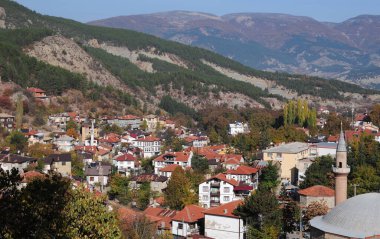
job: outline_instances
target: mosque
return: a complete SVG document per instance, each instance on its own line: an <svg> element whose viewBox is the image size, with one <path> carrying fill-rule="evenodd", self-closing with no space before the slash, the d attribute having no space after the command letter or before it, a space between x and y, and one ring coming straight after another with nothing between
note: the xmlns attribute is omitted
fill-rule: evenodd
<svg viewBox="0 0 380 239"><path fill-rule="evenodd" d="M380 193L370 193L358 195L347 200L347 177L350 171L350 168L347 164L347 149L343 131L341 130L340 136L337 148L336 161L336 165L332 168L335 175L335 207L328 213L326 215L313 218L310 222L311 228L311 232L310 237L313 239L326 239L361 238L372 238L370 239L380 238Z"/></svg>

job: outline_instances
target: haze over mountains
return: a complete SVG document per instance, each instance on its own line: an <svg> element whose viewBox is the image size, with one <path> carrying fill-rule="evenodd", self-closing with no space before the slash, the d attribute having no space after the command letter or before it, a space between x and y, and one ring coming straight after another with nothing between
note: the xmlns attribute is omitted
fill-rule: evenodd
<svg viewBox="0 0 380 239"><path fill-rule="evenodd" d="M380 16L368 15L363 15L352 18L340 23L320 22L309 17L295 16L283 14L255 13L239 13L220 16L204 13L178 11L151 14L115 17L91 22L88 24L130 29L155 35L164 38L195 46L206 48L238 61L244 64L255 68L272 71L284 71L292 73L306 74L351 81L367 87L380 88Z"/></svg>

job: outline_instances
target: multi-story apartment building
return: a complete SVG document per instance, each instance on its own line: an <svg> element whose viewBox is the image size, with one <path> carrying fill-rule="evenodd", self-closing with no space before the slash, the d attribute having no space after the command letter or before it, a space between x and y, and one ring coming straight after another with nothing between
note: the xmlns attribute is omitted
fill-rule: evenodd
<svg viewBox="0 0 380 239"><path fill-rule="evenodd" d="M298 171L297 166L300 160L306 158L310 157L310 149L308 143L297 142L293 142L274 147L273 147L263 151L263 157L264 161L272 161L280 163L280 172L281 170L280 176L283 182L290 182L295 183L298 179Z"/></svg>
<svg viewBox="0 0 380 239"><path fill-rule="evenodd" d="M143 154L143 157L146 158L152 157L159 154L161 150L161 139L149 136L147 137L135 139L136 140L132 141L132 145L141 149Z"/></svg>
<svg viewBox="0 0 380 239"><path fill-rule="evenodd" d="M199 203L202 207L207 208L214 207L236 200L241 199L235 196L234 189L235 187L239 186L239 182L234 179L227 179L225 175L220 173L220 174L210 178L204 182L199 185Z"/></svg>
<svg viewBox="0 0 380 239"><path fill-rule="evenodd" d="M8 114L2 113L0 113L0 127L2 127L8 130L12 130L14 128L15 118L14 116Z"/></svg>
<svg viewBox="0 0 380 239"><path fill-rule="evenodd" d="M126 154L119 155L113 159L113 165L117 167L118 172L127 175L125 176L135 175L136 172L137 174L140 170L141 169L140 164L136 157L128 153L124 153Z"/></svg>
<svg viewBox="0 0 380 239"><path fill-rule="evenodd" d="M155 174L160 174L160 170L170 165L178 165L182 167L182 168L191 167L191 161L193 154L193 152L170 152L163 154L153 160Z"/></svg>

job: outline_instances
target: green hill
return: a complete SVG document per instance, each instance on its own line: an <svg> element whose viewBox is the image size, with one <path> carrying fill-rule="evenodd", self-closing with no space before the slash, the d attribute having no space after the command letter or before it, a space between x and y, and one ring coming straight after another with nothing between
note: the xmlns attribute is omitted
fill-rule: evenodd
<svg viewBox="0 0 380 239"><path fill-rule="evenodd" d="M93 26L66 19L42 15L28 9L12 1L0 0L0 6L5 9L7 16L5 20L7 28L0 31L0 73L3 81L12 81L24 87L29 86L37 86L55 94L59 94L67 89L73 88L84 91L88 97L96 97L97 94L112 93L115 98L129 105L138 105L136 98L146 101L146 97L141 97L142 93L147 94L159 100L163 97L157 94L159 88L168 93L172 90L182 91L186 99L193 97L210 101L210 95L217 95L222 92L230 92L250 98L264 106L270 107L267 98L276 98L281 101L285 99L281 94L273 95L269 93L268 89L258 87L251 83L233 79L202 62L206 61L240 74L259 78L266 81L274 82L276 86L294 92L299 95L307 95L323 99L335 99L344 101L345 97L339 92L356 93L364 95L378 93L377 91L365 89L355 85L335 80L326 80L321 78L281 73L273 73L256 70L204 49L184 45L134 31ZM135 94L128 93L114 86L105 91L105 86L100 86L91 82L82 75L45 63L25 54L23 48L27 47L32 43L53 34L59 34L67 38L71 38L89 54L120 80L121 84L127 85ZM180 66L149 55L140 54L138 60L152 65L153 71L149 72L142 70L133 63L129 59L111 54L103 49L91 47L88 43L91 39L95 39L101 44L106 44L119 47L126 47L131 51L151 51L158 56L170 55L181 59L187 67ZM190 101L177 96L177 100L190 105Z"/></svg>

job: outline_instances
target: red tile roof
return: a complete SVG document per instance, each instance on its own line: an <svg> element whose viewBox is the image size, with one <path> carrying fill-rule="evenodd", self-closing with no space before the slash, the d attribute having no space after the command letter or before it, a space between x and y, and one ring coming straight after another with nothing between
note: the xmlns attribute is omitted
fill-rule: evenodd
<svg viewBox="0 0 380 239"><path fill-rule="evenodd" d="M116 117L120 120L131 120L140 119L140 117L133 115L124 115L126 116L122 116Z"/></svg>
<svg viewBox="0 0 380 239"><path fill-rule="evenodd" d="M234 186L238 186L239 184L239 182L234 179L227 179L225 174L221 173L220 173L216 175L205 181L210 181L212 179L218 179L222 181L226 182Z"/></svg>
<svg viewBox="0 0 380 239"><path fill-rule="evenodd" d="M243 156L238 154L225 154L224 156L223 154L221 160L227 164L233 164L233 161L230 161L232 159L239 163L234 163L236 164L239 164L241 162L243 161ZM230 163L226 163L229 161Z"/></svg>
<svg viewBox="0 0 380 239"><path fill-rule="evenodd" d="M256 168L251 167L243 165L240 166L234 170L232 169L227 171L226 174L239 175L249 175L254 174L258 172L258 169Z"/></svg>
<svg viewBox="0 0 380 239"><path fill-rule="evenodd" d="M365 114L357 114L355 117L355 121L362 121L368 116Z"/></svg>
<svg viewBox="0 0 380 239"><path fill-rule="evenodd" d="M173 220L182 222L181 221L189 223L197 222L200 219L204 218L204 214L202 213L206 210L205 209L199 206L195 205L187 205L186 207L179 212L173 217Z"/></svg>
<svg viewBox="0 0 380 239"><path fill-rule="evenodd" d="M124 154L119 156L114 159L117 161L134 161L138 160L132 155L127 153Z"/></svg>
<svg viewBox="0 0 380 239"><path fill-rule="evenodd" d="M297 192L301 195L313 197L334 197L335 195L335 191L332 189L328 187L320 185L316 185L305 189L300 190Z"/></svg>
<svg viewBox="0 0 380 239"><path fill-rule="evenodd" d="M236 200L238 201L233 201L229 203L224 204L217 207L212 208L205 211L204 210L204 214L209 215L223 216L225 217L240 218L232 213L243 201L241 200Z"/></svg>
<svg viewBox="0 0 380 239"><path fill-rule="evenodd" d="M171 156L175 158L174 161L184 162L188 162L190 160L190 156L191 154L187 152L170 152L161 155L154 159L153 161L158 162L163 162L165 161L165 157L169 157Z"/></svg>
<svg viewBox="0 0 380 239"><path fill-rule="evenodd" d="M44 178L44 174L41 173L36 171L29 171L25 173L22 176L22 182L28 183L38 178Z"/></svg>
<svg viewBox="0 0 380 239"><path fill-rule="evenodd" d="M170 229L171 227L171 222L172 220L178 212L174 210L159 208L147 207L149 208L145 209L144 214L148 216L152 216L160 219L159 222L159 227L165 229Z"/></svg>
<svg viewBox="0 0 380 239"><path fill-rule="evenodd" d="M174 171L177 167L181 167L181 166L176 164L173 164L166 166L160 169L159 170L159 171L164 172L174 172Z"/></svg>
<svg viewBox="0 0 380 239"><path fill-rule="evenodd" d="M138 141L143 142L148 142L161 141L161 139L159 138L154 137L150 136L143 138L139 138L134 141Z"/></svg>

